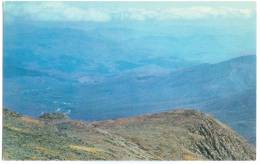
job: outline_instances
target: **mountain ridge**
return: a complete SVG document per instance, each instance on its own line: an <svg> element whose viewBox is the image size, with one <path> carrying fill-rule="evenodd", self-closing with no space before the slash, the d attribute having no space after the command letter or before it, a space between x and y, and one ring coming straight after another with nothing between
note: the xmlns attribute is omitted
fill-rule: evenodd
<svg viewBox="0 0 260 164"><path fill-rule="evenodd" d="M83 121L71 120L63 115L55 114L47 114L40 118L33 118L18 114L9 110L4 109L3 126L3 158L6 160L255 160L255 148L246 142L246 140L231 129L211 116L194 110L186 110L180 109L172 111L114 120L87 122Z"/></svg>

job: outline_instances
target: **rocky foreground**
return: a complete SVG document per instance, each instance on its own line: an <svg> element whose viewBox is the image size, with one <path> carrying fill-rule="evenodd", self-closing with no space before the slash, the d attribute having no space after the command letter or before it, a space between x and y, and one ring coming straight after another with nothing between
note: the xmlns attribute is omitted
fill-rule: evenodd
<svg viewBox="0 0 260 164"><path fill-rule="evenodd" d="M222 123L212 117L205 114L191 110L178 110L142 116L122 119L92 122L76 121L70 119L64 115L59 113L46 114L38 118L34 118L23 116L8 110L4 110L3 117L3 156L4 160L255 160L255 147L247 143L244 139L231 129Z"/></svg>

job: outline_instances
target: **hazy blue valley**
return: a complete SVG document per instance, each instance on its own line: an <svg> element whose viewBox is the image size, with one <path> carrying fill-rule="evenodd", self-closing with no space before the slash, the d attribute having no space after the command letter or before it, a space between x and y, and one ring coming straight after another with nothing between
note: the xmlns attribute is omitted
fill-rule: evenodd
<svg viewBox="0 0 260 164"><path fill-rule="evenodd" d="M15 22L9 21L7 16L4 26L4 54L3 63L4 67L3 88L4 107L9 108L27 115L38 116L46 112L63 112L76 119L89 120L102 120L133 116L149 113L154 113L179 108L195 109L210 113L220 120L226 123L252 143L256 141L256 67L255 44L255 26L254 17L240 20L232 19L210 19L197 21L193 20L163 21L159 23L153 20L139 21L128 20L124 21L113 19L109 22L61 22L29 20L24 17L15 16Z"/></svg>

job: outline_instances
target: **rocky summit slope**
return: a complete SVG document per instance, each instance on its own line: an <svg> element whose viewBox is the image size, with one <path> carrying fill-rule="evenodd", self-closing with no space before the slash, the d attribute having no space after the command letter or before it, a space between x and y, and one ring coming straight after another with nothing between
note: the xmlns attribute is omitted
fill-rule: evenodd
<svg viewBox="0 0 260 164"><path fill-rule="evenodd" d="M3 158L6 160L255 160L255 148L247 142L230 128L208 115L191 110L174 110L174 111L122 119L92 122L74 121L60 114L46 114L39 118L34 118L23 116L8 110L4 110L3 123Z"/></svg>

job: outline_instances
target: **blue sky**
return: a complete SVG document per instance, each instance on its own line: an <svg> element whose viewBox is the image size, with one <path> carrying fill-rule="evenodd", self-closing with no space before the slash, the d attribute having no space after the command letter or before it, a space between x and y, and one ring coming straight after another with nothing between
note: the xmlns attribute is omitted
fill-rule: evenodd
<svg viewBox="0 0 260 164"><path fill-rule="evenodd" d="M255 4L252 2L240 2L236 3L224 2L199 2L195 3L179 2L155 2L151 3L145 2L140 3L134 2L128 2L124 3L120 2L112 2L108 3L100 2L5 2L4 6L4 10L7 21L14 19L17 17L23 17L27 19L42 21L82 21L105 22L116 20L125 20L144 21L148 20L167 21L175 21L181 19L188 19L188 20L220 18L225 19L233 18L240 19L249 19L255 17Z"/></svg>
<svg viewBox="0 0 260 164"><path fill-rule="evenodd" d="M214 63L226 60L243 55L255 54L256 48L256 14L254 2L195 2L191 3L185 2L124 2L65 2L4 2L4 18L6 29L15 29L16 26L23 27L23 33L27 30L32 33L32 28L37 28L40 26L49 30L53 27L62 29L67 28L75 32L81 32L87 35L108 43L108 44L98 45L108 49L114 49L115 51L103 51L98 53L86 54L80 51L84 45L76 45L70 49L77 49L81 54L77 55L91 55L102 60L112 63L116 60L125 60L128 62L136 62L131 60L142 58L162 58L175 57L187 60L194 61ZM23 37L16 35L11 35L7 40L18 40ZM32 43L43 42L34 38ZM83 38L73 38L76 40L90 40ZM111 46L110 44L115 42L118 44ZM116 51L120 53L121 56L117 56ZM118 49L123 45L125 49ZM50 53L57 53L50 49ZM40 48L36 45L35 51ZM65 48L64 51L71 52ZM10 41L9 45L14 43ZM62 45L62 40L59 40Z"/></svg>

